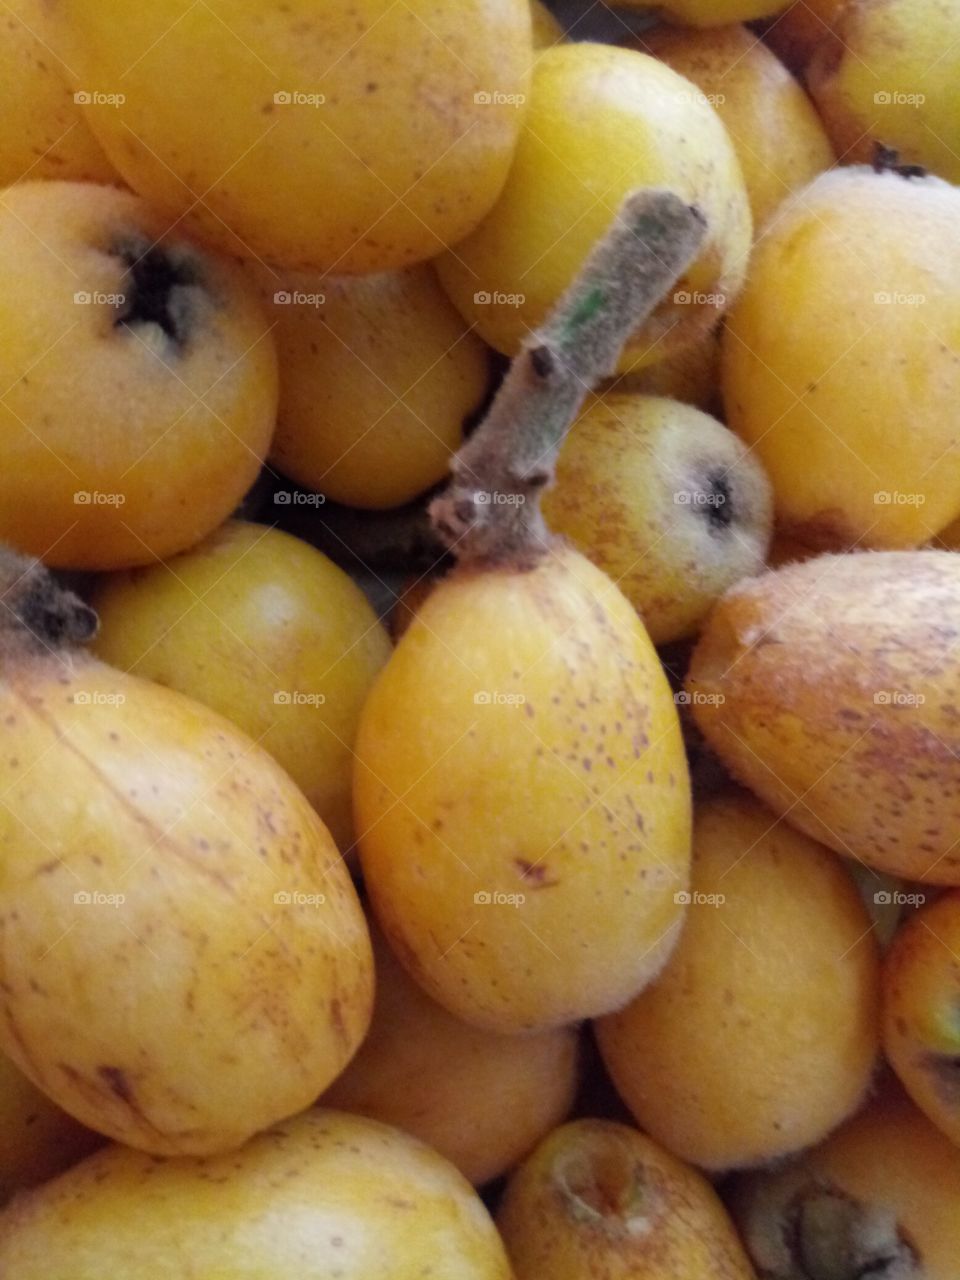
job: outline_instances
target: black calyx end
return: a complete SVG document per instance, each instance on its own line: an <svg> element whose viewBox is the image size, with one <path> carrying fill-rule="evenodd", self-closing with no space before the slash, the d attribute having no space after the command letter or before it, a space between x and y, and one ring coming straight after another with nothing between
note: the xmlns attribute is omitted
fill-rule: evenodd
<svg viewBox="0 0 960 1280"><path fill-rule="evenodd" d="M124 301L114 327L135 330L149 326L157 326L168 341L183 349L190 335L190 290L201 283L197 264L182 250L176 251L151 243L145 237L130 236L115 244L112 252L123 260L127 268L123 283Z"/></svg>
<svg viewBox="0 0 960 1280"><path fill-rule="evenodd" d="M719 533L725 531L732 525L734 517L731 487L727 476L719 472L710 475L706 478L703 509L713 531Z"/></svg>
<svg viewBox="0 0 960 1280"><path fill-rule="evenodd" d="M882 173L889 172L894 173L906 179L926 177L928 172L921 164L901 164L899 158L899 152L894 148L889 147L877 140L873 147L872 166L876 173Z"/></svg>

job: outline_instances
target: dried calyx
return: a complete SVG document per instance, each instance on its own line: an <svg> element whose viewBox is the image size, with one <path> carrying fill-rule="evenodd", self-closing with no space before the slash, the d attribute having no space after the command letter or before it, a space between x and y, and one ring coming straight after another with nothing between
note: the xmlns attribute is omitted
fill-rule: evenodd
<svg viewBox="0 0 960 1280"><path fill-rule="evenodd" d="M15 648L21 652L35 652L63 650L90 640L96 633L98 626L97 614L74 593L60 585L49 571L37 560L0 546L0 641L5 649Z"/></svg>
<svg viewBox="0 0 960 1280"><path fill-rule="evenodd" d="M649 1231L651 1205L643 1169L627 1146L610 1135L599 1133L588 1136L581 1134L576 1148L564 1151L555 1161L551 1173L568 1214L576 1220L602 1230L609 1235L636 1237Z"/></svg>
<svg viewBox="0 0 960 1280"><path fill-rule="evenodd" d="M761 1280L922 1280L926 1274L918 1253L889 1209L863 1204L827 1181L809 1180L786 1196L759 1197L750 1205L741 1226Z"/></svg>
<svg viewBox="0 0 960 1280"><path fill-rule="evenodd" d="M579 276L542 327L529 338L512 365L484 421L452 461L452 484L429 508L435 528L459 561L474 564L509 563L521 568L535 564L550 543L539 505L540 494L553 477L558 451L587 393L603 378L613 374L625 342L697 256L707 229L701 213L667 190L641 190L626 199L606 236L595 247Z"/></svg>
<svg viewBox="0 0 960 1280"><path fill-rule="evenodd" d="M124 298L114 327L136 331L139 327L156 326L168 342L181 350L187 343L193 326L196 296L200 283L198 267L189 251L157 245L138 233L132 233L117 240L112 247L113 254L121 259L127 269L123 280Z"/></svg>

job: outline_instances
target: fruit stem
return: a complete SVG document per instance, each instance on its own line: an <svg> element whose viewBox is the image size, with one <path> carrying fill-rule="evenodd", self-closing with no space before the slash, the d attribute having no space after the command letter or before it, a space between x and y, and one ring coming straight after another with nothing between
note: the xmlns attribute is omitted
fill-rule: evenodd
<svg viewBox="0 0 960 1280"><path fill-rule="evenodd" d="M61 586L41 562L0 545L0 649L6 652L56 652L89 641L96 633L99 623L96 613L73 592Z"/></svg>
<svg viewBox="0 0 960 1280"><path fill-rule="evenodd" d="M435 530L461 563L533 565L547 550L550 538L540 511L540 494L553 478L557 455L586 395L603 378L614 374L624 344L698 255L707 228L703 214L668 190L644 189L628 195L606 235L596 244L581 272L542 326L525 341L482 423L453 459L451 485L429 507Z"/></svg>

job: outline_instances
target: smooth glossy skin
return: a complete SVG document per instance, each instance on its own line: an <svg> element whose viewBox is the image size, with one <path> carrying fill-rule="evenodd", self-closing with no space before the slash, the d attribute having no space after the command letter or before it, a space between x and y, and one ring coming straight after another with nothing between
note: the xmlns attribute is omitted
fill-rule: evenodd
<svg viewBox="0 0 960 1280"><path fill-rule="evenodd" d="M858 1107L869 1085L878 1049L879 958L866 909L848 873L829 851L780 822L747 793L727 792L703 803L695 820L691 899L681 940L659 978L625 1009L597 1024L600 1049L616 1086L642 1128L678 1156L714 1171L765 1163L817 1142Z"/></svg>
<svg viewBox="0 0 960 1280"><path fill-rule="evenodd" d="M278 427L272 448L272 462L284 474L340 503L367 508L386 508L408 502L447 476L451 456L461 443L464 422L483 402L491 376L488 348L468 328L440 286L432 265L352 279L260 274L268 315L273 323L280 364L280 402Z"/></svg>
<svg viewBox="0 0 960 1280"><path fill-rule="evenodd" d="M335 1111L312 1110L259 1136L234 1155L204 1160L182 1159L158 1162L140 1153L114 1145L0 1215L0 1268L21 1280L50 1280L54 1275L79 1280L181 1280L189 1274L235 1280L385 1280L441 1274L447 1280L512 1280L503 1247L481 1201L457 1171L429 1148L386 1126Z"/></svg>
<svg viewBox="0 0 960 1280"><path fill-rule="evenodd" d="M0 21L0 188L24 180L57 178L101 182L120 180L84 119L84 106L75 102L74 91L67 86L67 70L59 63L47 41L47 12L43 0L5 0Z"/></svg>
<svg viewBox="0 0 960 1280"><path fill-rule="evenodd" d="M954 1280L960 1248L960 1221L956 1209L960 1196L960 1150L937 1130L897 1087L885 1083L878 1096L822 1144L779 1171L761 1172L744 1179L734 1194L735 1214L758 1266L781 1259L783 1209L825 1184L841 1197L849 1197L869 1214L894 1222L902 1237L914 1247L923 1280ZM765 1273L777 1280L785 1273L772 1269Z"/></svg>
<svg viewBox="0 0 960 1280"><path fill-rule="evenodd" d="M374 974L366 927L355 891L328 832L286 774L248 737L200 704L78 654L62 661L45 656L6 658L0 708L7 747L0 762L0 842L6 850L0 890L4 943L0 966L4 1002L0 1026L0 1048L59 1105L92 1128L147 1152L205 1154L234 1150L254 1132L309 1105L346 1064L368 1028Z"/></svg>
<svg viewBox="0 0 960 1280"><path fill-rule="evenodd" d="M104 1141L100 1136L83 1127L36 1088L5 1054L0 1053L0 1205L15 1193L48 1180L97 1148Z"/></svg>
<svg viewBox="0 0 960 1280"><path fill-rule="evenodd" d="M186 216L211 242L235 254L298 268L344 273L379 271L427 259L471 232L496 200L507 174L522 118L532 54L530 0L332 0L319 7L311 0L266 7L258 0L196 5L190 0L163 0L133 8L124 0L55 0L53 22L58 48L77 76L125 94L123 103L94 106L89 121L110 157L130 185L171 218ZM206 70L200 78L186 70L199 64Z"/></svg>
<svg viewBox="0 0 960 1280"><path fill-rule="evenodd" d="M960 747L957 724L958 685L953 636L960 631L960 558L948 551L820 557L790 565L733 588L712 613L693 656L687 687L699 728L729 771L789 822L839 852L895 876L937 884L960 884L960 852L955 845L960 813Z"/></svg>
<svg viewBox="0 0 960 1280"><path fill-rule="evenodd" d="M373 907L394 951L419 983L452 1013L481 1027L504 1032L544 1030L620 1006L656 974L675 941L683 910L673 896L686 887L690 832L689 782L675 705L654 648L631 606L606 576L575 552L561 548L531 570L460 571L443 580L421 605L365 704L357 743L356 818L362 867Z"/></svg>
<svg viewBox="0 0 960 1280"><path fill-rule="evenodd" d="M497 1217L518 1280L635 1280L691 1280L708 1276L715 1280L754 1280L754 1274L719 1198L703 1176L627 1125L591 1119L568 1124L549 1135L510 1180Z"/></svg>
<svg viewBox="0 0 960 1280"><path fill-rule="evenodd" d="M729 425L753 447L774 483L778 522L806 542L828 549L907 548L924 543L960 512L960 459L953 412L960 393L960 365L949 336L960 333L960 190L933 179L917 180L854 166L824 174L783 208L755 248L747 285L728 317L723 354L724 397Z"/></svg>
<svg viewBox="0 0 960 1280"><path fill-rule="evenodd" d="M55 566L100 570L146 563L193 545L226 518L255 479L274 428L277 398L276 355L257 298L240 270L187 242L139 198L113 188L79 183L29 183L0 192L0 380L5 390L0 409L4 464L0 474L0 539Z"/></svg>
<svg viewBox="0 0 960 1280"><path fill-rule="evenodd" d="M957 1062L960 1055L960 1027L956 1018L959 987L955 953L960 944L960 892L953 890L911 915L898 931L886 961L884 973L884 1046L889 1060L915 1103L954 1143L960 1145L960 1093L957 1088Z"/></svg>
<svg viewBox="0 0 960 1280"><path fill-rule="evenodd" d="M762 570L773 530L772 490L760 466L739 440L716 419L688 405L662 398L611 392L592 398L565 440L558 460L556 484L544 495L543 510L548 523L611 576L639 612L655 645L695 635L714 602L735 582Z"/></svg>
<svg viewBox="0 0 960 1280"><path fill-rule="evenodd" d="M564 1027L530 1036L505 1036L472 1027L455 1018L425 994L393 956L378 929L372 928L376 966L376 999L371 1029L356 1057L323 1097L324 1105L381 1120L414 1135L449 1159L474 1185L481 1186L513 1168L534 1145L569 1115L578 1085L579 1035L577 1028Z"/></svg>
<svg viewBox="0 0 960 1280"><path fill-rule="evenodd" d="M704 248L698 260L627 346L620 368L637 367L667 357L713 327L742 284L751 238L751 219L742 173L729 139L716 114L695 87L660 62L636 51L589 43L561 45L541 55L535 67L529 109L504 194L478 229L437 263L441 279L460 311L489 343L509 356L549 311L578 272L594 243L605 233L628 192L644 186L667 187L701 208L709 226Z"/></svg>
<svg viewBox="0 0 960 1280"><path fill-rule="evenodd" d="M638 37L632 46L655 55L697 85L717 111L728 132L740 162L756 229L760 229L788 194L800 188L834 164L836 158L831 143L807 94L774 54L748 28L737 24L698 31L659 27Z"/></svg>
<svg viewBox="0 0 960 1280"><path fill-rule="evenodd" d="M185 693L230 719L276 759L307 796L344 852L352 842L351 798L352 752L361 708L372 682L389 655L390 643L366 597L348 576L320 552L286 533L257 524L229 522L198 546L167 563L104 578L91 598L102 623L93 648L110 664Z"/></svg>
<svg viewBox="0 0 960 1280"><path fill-rule="evenodd" d="M834 21L835 34L819 43L807 69L807 80L829 133L846 161L870 159L875 141L898 150L902 162L919 164L952 183L960 182L960 11L953 0L861 0L840 10Z"/></svg>

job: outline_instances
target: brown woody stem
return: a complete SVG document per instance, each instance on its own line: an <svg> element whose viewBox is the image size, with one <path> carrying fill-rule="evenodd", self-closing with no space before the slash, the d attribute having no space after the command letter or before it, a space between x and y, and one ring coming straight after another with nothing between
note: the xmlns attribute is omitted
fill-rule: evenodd
<svg viewBox="0 0 960 1280"><path fill-rule="evenodd" d="M451 485L429 508L435 528L460 561L531 565L545 552L549 538L539 507L540 493L553 477L557 453L586 395L601 379L614 373L624 344L698 255L707 228L702 214L670 191L647 189L628 195L609 230L589 256L582 271L542 327L532 334L516 357L484 421L453 459Z"/></svg>

